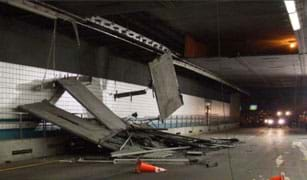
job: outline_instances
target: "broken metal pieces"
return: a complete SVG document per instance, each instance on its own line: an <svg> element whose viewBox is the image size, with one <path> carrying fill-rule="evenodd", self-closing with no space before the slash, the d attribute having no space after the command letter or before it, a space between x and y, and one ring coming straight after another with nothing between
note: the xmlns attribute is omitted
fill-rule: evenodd
<svg viewBox="0 0 307 180"><path fill-rule="evenodd" d="M126 152L118 151L111 153L111 157L120 157L136 155L144 154L148 153L159 152L165 151L178 150L188 149L191 147L189 146L185 146L181 147L177 147L167 148L158 149L144 150L138 151Z"/></svg>

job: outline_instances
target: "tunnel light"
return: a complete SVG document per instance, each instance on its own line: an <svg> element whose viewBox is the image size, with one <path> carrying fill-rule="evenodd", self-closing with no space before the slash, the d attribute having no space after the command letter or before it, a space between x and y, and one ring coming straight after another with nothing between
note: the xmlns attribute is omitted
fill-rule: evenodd
<svg viewBox="0 0 307 180"><path fill-rule="evenodd" d="M301 29L300 24L297 12L289 14L291 24L294 31L296 31L300 29L300 27Z"/></svg>
<svg viewBox="0 0 307 180"><path fill-rule="evenodd" d="M277 111L276 115L278 116L282 116L283 112L282 114L282 111Z"/></svg>
<svg viewBox="0 0 307 180"><path fill-rule="evenodd" d="M295 1L293 0L285 0L285 2L284 0L285 4L288 14L296 12L296 8Z"/></svg>
<svg viewBox="0 0 307 180"><path fill-rule="evenodd" d="M295 2L294 0L284 0L284 1L287 11L288 12L291 24L293 30L296 31L300 29L301 27L297 11L296 7Z"/></svg>

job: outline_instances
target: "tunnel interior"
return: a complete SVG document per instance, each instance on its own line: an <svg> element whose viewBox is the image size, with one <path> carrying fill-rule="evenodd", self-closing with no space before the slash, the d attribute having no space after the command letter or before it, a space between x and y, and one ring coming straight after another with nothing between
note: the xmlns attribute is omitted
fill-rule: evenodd
<svg viewBox="0 0 307 180"><path fill-rule="evenodd" d="M183 179L188 178L218 180L269 179L276 178L306 180L306 148L307 112L305 27L306 5L304 0L271 0L161 1L45 1L0 1L0 179L157 179ZM156 171L163 171L161 175L142 174L141 161L161 165ZM50 177L40 172L50 172ZM133 173L136 165L138 174Z"/></svg>

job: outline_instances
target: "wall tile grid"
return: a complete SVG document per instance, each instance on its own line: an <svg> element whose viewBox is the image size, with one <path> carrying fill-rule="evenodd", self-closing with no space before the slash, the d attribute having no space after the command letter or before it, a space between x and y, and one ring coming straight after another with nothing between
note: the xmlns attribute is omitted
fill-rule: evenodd
<svg viewBox="0 0 307 180"><path fill-rule="evenodd" d="M3 62L0 62L0 119L5 119L16 118L16 116L4 113L15 111L15 108L19 105L30 103L38 102L44 99L48 99L53 95L53 90L34 91L30 89L36 85L40 85L43 79L45 72L46 74L46 81L65 76L73 76L77 74L50 70L45 71L45 69ZM87 87L114 112L121 117L126 117L137 111L139 117L156 116L159 114L157 104L151 89L147 89L147 87L123 82L98 78L93 78L92 84ZM174 115L203 115L205 112L205 99L203 98L183 94L184 105L175 112ZM72 113L87 113L87 111L73 98L66 92L55 105ZM211 100L212 104L211 113L223 116L225 110L225 116L229 116L229 104L224 102L224 111L222 102ZM117 91L118 93L137 90L141 90L146 88L147 92L145 95L134 96L131 101L130 97L127 97L114 100L113 96Z"/></svg>
<svg viewBox="0 0 307 180"><path fill-rule="evenodd" d="M19 105L37 102L46 99L50 98L53 93L53 90L33 91L32 87L36 85L40 85L42 81L45 74L46 73L45 81L51 80L56 77L62 77L73 74L48 70L47 71L43 69L20 65L8 63L0 62L0 119L9 119L16 118L16 115L10 114L4 114L16 111L16 107ZM62 101L66 101L67 98L63 98ZM67 108L70 110L70 107Z"/></svg>

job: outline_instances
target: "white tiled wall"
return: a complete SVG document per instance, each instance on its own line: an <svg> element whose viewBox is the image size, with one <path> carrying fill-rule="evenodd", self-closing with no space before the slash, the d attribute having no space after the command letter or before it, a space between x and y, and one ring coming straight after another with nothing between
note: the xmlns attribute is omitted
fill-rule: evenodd
<svg viewBox="0 0 307 180"><path fill-rule="evenodd" d="M225 115L227 118L230 114L230 107L229 103L226 103L219 101L212 100L211 102L212 104L211 109L211 113L216 115L221 116Z"/></svg>
<svg viewBox="0 0 307 180"><path fill-rule="evenodd" d="M19 105L41 101L41 100L50 98L53 93L53 90L35 91L31 90L32 87L36 85L40 85L46 72L46 81L56 78L67 76L74 76L75 74L57 71L49 70L33 67L8 63L0 62L0 114L0 118L13 118L13 115L1 114L1 113L12 112ZM122 117L128 116L135 112L138 112L139 117L150 116L157 116L159 112L155 98L151 89L147 89L147 87L128 83L98 78L93 78L93 83L87 87L112 110L119 116ZM175 112L174 115L200 115L205 113L205 104L206 100L203 98L183 94L184 105ZM60 99L56 104L59 107L73 113L86 113L86 110L75 100L67 93L64 93ZM223 108L223 103L218 101L212 101L212 108L211 112L218 115L223 116L224 112L227 117L229 114L229 104L224 102L224 111ZM113 96L117 91L118 93L137 90L146 89L148 94L135 96L130 101L130 97L122 98L114 100Z"/></svg>
<svg viewBox="0 0 307 180"><path fill-rule="evenodd" d="M184 105L181 107L176 111L175 111L174 115L203 115L205 112L205 101L207 101L203 98L198 97L184 94L183 97Z"/></svg>
<svg viewBox="0 0 307 180"><path fill-rule="evenodd" d="M44 69L30 67L26 66L0 62L0 113L12 112L18 105L30 103L39 101L44 99L50 97L52 93L50 90L42 91L32 91L31 88L35 85L39 85L43 78L45 71ZM51 71L47 71L46 77L49 79L54 76ZM9 119L12 115L9 116L5 114L1 114L2 119L5 117Z"/></svg>

